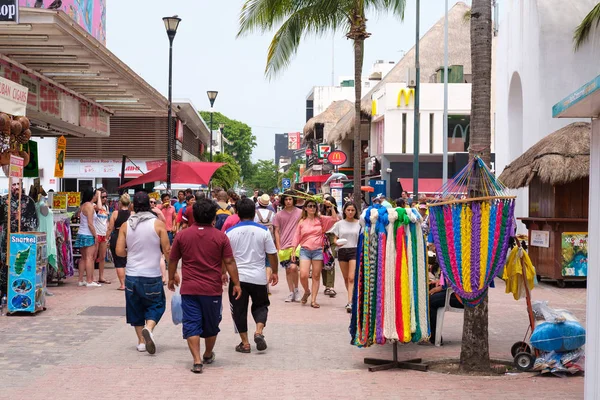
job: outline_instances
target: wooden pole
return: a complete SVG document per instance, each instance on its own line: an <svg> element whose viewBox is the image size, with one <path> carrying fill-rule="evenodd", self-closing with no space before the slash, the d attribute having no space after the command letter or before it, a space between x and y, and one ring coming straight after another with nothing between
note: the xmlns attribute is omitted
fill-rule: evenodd
<svg viewBox="0 0 600 400"><path fill-rule="evenodd" d="M18 228L18 233L22 232L21 231L21 210L22 190L22 179L20 178L18 179L19 185L19 189L18 204L17 208Z"/></svg>
<svg viewBox="0 0 600 400"><path fill-rule="evenodd" d="M9 182L8 196L7 213L7 239L6 237L7 242L6 263L7 267L9 267L10 261L10 246L11 224L11 216L12 212L11 207L12 180L13 179L9 176L8 182Z"/></svg>

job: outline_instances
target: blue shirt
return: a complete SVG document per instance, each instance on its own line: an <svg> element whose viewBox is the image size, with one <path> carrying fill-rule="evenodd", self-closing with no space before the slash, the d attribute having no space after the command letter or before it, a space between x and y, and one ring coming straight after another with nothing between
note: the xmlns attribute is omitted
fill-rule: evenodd
<svg viewBox="0 0 600 400"><path fill-rule="evenodd" d="M177 213L179 212L181 208L185 208L186 204L186 203L185 199L183 202L179 202L179 201L174 204L175 212Z"/></svg>

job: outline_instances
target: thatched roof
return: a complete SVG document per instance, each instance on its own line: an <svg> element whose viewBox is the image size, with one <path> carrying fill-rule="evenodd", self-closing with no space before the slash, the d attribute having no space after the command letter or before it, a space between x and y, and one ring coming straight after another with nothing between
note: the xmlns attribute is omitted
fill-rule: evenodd
<svg viewBox="0 0 600 400"><path fill-rule="evenodd" d="M465 13L471 8L463 2L457 2L448 12L449 24L449 50L449 65L462 65L464 74L471 74L470 33L470 24L464 20ZM443 17L420 38L420 81L426 83L431 82L436 70L444 65L444 19ZM415 50L414 45L385 77L367 93L362 96L361 108L364 115L371 116L372 94L388 83L395 83L406 82L408 69L415 67ZM330 142L340 141L350 133L346 130L336 128L337 136L330 135ZM345 124L352 127L354 123L353 110L350 111L352 122Z"/></svg>
<svg viewBox="0 0 600 400"><path fill-rule="evenodd" d="M553 185L565 184L589 176L590 160L590 140L591 124L587 122L575 122L560 129L542 139L504 169L499 178L507 187L514 189L528 186L536 176L543 182Z"/></svg>
<svg viewBox="0 0 600 400"><path fill-rule="evenodd" d="M332 102L327 109L320 114L312 118L308 121L304 127L304 135L305 139L310 136L314 134L315 124L335 124L347 113L354 108L353 103L347 100L341 100Z"/></svg>

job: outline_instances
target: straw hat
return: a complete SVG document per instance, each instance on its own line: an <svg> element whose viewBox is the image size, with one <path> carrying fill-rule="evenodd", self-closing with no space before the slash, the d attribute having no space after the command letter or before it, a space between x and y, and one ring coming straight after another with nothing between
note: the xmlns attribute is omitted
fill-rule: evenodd
<svg viewBox="0 0 600 400"><path fill-rule="evenodd" d="M269 205L270 201L270 196L267 194L263 194L263 195L259 197L258 202L261 206L267 207Z"/></svg>

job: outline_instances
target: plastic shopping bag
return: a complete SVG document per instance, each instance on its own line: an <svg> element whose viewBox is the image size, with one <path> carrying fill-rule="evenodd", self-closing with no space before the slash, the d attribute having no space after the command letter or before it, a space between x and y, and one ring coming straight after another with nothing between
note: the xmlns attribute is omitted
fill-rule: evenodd
<svg viewBox="0 0 600 400"><path fill-rule="evenodd" d="M181 296L179 287L177 286L174 294L171 299L171 308L172 320L175 325L178 325L182 323L183 316Z"/></svg>

